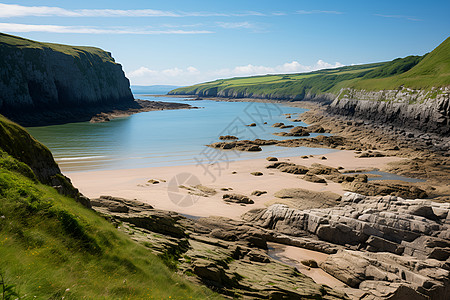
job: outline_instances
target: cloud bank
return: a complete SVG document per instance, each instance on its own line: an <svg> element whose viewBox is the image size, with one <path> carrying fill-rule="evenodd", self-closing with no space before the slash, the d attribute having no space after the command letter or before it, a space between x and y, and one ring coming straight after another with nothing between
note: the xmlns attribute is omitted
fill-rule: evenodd
<svg viewBox="0 0 450 300"><path fill-rule="evenodd" d="M227 78L243 76L248 76L272 74L298 73L315 71L315 70L335 68L344 66L338 62L331 64L322 60L318 60L314 65L309 66L303 65L295 61L272 67L250 64L243 66L239 66L229 69L221 69L209 71L202 71L192 66L185 68L180 68L176 67L163 70L153 70L143 66L133 71L127 72L127 76L133 85L156 85L160 84L177 85L191 85L197 83L215 80L221 78Z"/></svg>
<svg viewBox="0 0 450 300"><path fill-rule="evenodd" d="M115 28L108 27L110 28L101 27L103 28L84 26L71 26L49 25L34 25L28 24L6 23L0 23L0 31L12 33L25 32L39 32L62 33L96 34L126 34L149 35L172 34L204 34L213 33L212 31L204 30L177 30L173 29L165 30L152 30L140 28L127 27Z"/></svg>
<svg viewBox="0 0 450 300"><path fill-rule="evenodd" d="M125 10L111 9L83 9L71 10L58 7L40 6L25 6L13 4L4 4L0 3L0 18L23 17L31 16L44 17L54 16L61 17L235 17L258 16L264 16L265 14L259 12L253 11L234 13L199 12L179 12L150 9Z"/></svg>

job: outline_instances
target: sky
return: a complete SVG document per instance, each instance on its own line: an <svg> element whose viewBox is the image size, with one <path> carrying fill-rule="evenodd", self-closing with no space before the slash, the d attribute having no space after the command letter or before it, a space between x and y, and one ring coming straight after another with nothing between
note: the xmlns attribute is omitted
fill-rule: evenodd
<svg viewBox="0 0 450 300"><path fill-rule="evenodd" d="M95 46L111 52L116 61L122 65L132 85L187 85L224 78L279 73L298 73L347 65L386 61L410 55L422 55L432 50L450 35L450 1L402 1L362 1L246 0L215 1L211 0L119 1L114 0L40 1L0 1L0 32L11 34L39 41L85 46Z"/></svg>

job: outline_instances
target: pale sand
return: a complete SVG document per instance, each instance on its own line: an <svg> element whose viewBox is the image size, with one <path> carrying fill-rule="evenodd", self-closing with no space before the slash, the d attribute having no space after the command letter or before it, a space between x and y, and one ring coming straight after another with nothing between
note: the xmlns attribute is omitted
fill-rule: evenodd
<svg viewBox="0 0 450 300"><path fill-rule="evenodd" d="M301 273L306 275L312 278L316 283L320 284L324 284L332 288L339 288L346 287L346 284L337 279L319 268L310 268L302 264L301 261L308 260L315 260L318 264L326 260L329 255L322 253L301 248L273 243L269 242L268 245L271 250L269 250L269 253L275 254L277 258L276 259L291 266L296 267Z"/></svg>
<svg viewBox="0 0 450 300"><path fill-rule="evenodd" d="M107 171L73 172L66 174L83 194L90 198L94 198L105 195L134 199L147 203L158 209L175 211L184 214L195 216L222 216L236 219L250 209L266 207L265 203L276 198L273 194L284 188L302 188L314 191L330 191L341 195L345 192L340 184L330 182L326 185L319 183L313 183L302 180L296 175L283 173L275 169L266 169L265 166L269 164L265 159L250 160L230 162L227 167L223 162L220 166L221 172L214 170L217 166L212 165L210 169L216 178L215 180L205 172L203 167L194 165L115 170ZM354 151L339 151L326 154L327 160L321 160L319 155L305 159L298 157L284 158L279 161L287 161L306 166L316 163L337 167L341 166L345 169L359 169L378 168L382 169L385 164L403 159L396 157L366 158L355 158ZM196 202L186 207L179 206L170 199L168 192L168 182L179 173L192 173L197 177L202 185L215 189L218 194L208 197L192 197ZM226 203L222 199L223 193L235 193L249 196L255 203L244 206ZM258 197L249 195L255 190L267 191L267 194ZM166 180L157 184L147 184L149 179ZM180 188L178 195L185 196L188 191ZM264 176L256 176L249 174L256 171L262 172ZM221 191L221 187L234 189L228 192ZM237 174L231 174L234 170Z"/></svg>

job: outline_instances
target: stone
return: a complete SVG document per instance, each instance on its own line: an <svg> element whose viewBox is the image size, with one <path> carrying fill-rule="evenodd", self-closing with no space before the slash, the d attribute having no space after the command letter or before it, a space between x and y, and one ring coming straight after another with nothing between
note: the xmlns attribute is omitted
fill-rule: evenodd
<svg viewBox="0 0 450 300"><path fill-rule="evenodd" d="M330 192L316 192L304 189L296 188L289 189L283 189L275 193L274 196L283 200L276 200L270 201L266 204L277 203L282 203L287 205L290 207L298 209L305 209L326 207L330 207L334 206L338 204L341 197L340 195Z"/></svg>
<svg viewBox="0 0 450 300"><path fill-rule="evenodd" d="M222 140L237 140L238 138L238 137L231 135L227 135L223 136L220 136L219 139Z"/></svg>
<svg viewBox="0 0 450 300"><path fill-rule="evenodd" d="M282 172L284 172L294 174L306 174L309 170L308 168L304 166L298 165L292 163L282 162L275 162L265 167L268 168L274 168L278 169Z"/></svg>
<svg viewBox="0 0 450 300"><path fill-rule="evenodd" d="M229 202L235 203L252 204L255 202L248 197L243 195L237 194L224 194L222 197L224 201Z"/></svg>
<svg viewBox="0 0 450 300"><path fill-rule="evenodd" d="M249 174L256 176L261 176L264 174L261 172L252 172Z"/></svg>
<svg viewBox="0 0 450 300"><path fill-rule="evenodd" d="M267 193L267 191L264 191L256 190L252 192L251 195L260 196Z"/></svg>
<svg viewBox="0 0 450 300"><path fill-rule="evenodd" d="M313 174L308 174L310 175L306 175L302 177L303 180L315 183L326 183L326 180L323 178L321 178Z"/></svg>
<svg viewBox="0 0 450 300"><path fill-rule="evenodd" d="M267 157L266 160L269 161L278 161L278 158L274 157Z"/></svg>

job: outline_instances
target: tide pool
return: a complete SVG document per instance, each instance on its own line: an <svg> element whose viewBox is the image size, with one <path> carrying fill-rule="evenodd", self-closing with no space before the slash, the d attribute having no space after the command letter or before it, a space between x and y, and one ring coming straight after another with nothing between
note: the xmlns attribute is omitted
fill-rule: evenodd
<svg viewBox="0 0 450 300"><path fill-rule="evenodd" d="M155 111L141 113L103 123L92 123L86 122L26 128L32 135L50 149L61 168L65 172L93 170L104 170L181 165L203 163L213 163L219 160L225 161L259 158L270 156L286 157L291 156L325 154L334 151L329 149L300 147L292 148L273 146L262 146L263 152L253 152L222 151L210 148L204 145L219 141L219 135L234 135L242 139L276 139L280 140L290 138L276 136L272 133L288 130L271 127L273 123L282 122L287 125L306 126L304 122L291 122L299 114L306 110L275 103L243 102L229 102L206 100L193 100L169 97L161 97L134 95L138 99L188 103L200 109ZM286 119L285 113L293 114L292 119ZM256 127L244 126L256 122Z"/></svg>

